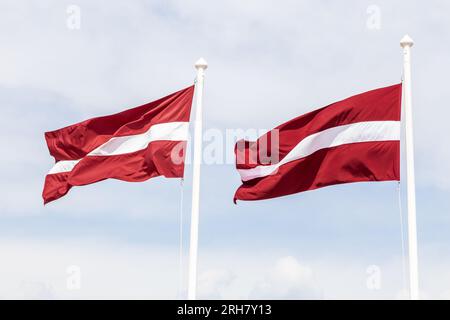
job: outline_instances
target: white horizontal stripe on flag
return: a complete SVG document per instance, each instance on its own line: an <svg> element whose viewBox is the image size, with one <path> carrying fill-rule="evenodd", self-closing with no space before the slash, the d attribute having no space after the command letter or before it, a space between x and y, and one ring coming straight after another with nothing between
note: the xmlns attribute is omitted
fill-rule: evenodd
<svg viewBox="0 0 450 320"><path fill-rule="evenodd" d="M60 161L55 164L48 173L48 174L52 174L66 172L70 172L73 168L80 160L62 160L64 161Z"/></svg>
<svg viewBox="0 0 450 320"><path fill-rule="evenodd" d="M189 126L189 122L171 122L152 125L149 130L141 134L118 137L113 137L102 145L90 152L88 155L97 156L108 156L129 153L141 150L146 148L150 142L155 141L167 140L168 141L184 141L188 139Z"/></svg>
<svg viewBox="0 0 450 320"><path fill-rule="evenodd" d="M385 141L391 141L400 140L400 121L368 121L339 126L327 129L309 136L300 141L280 162L272 165L262 165L249 169L237 169L243 181L247 181L253 179L267 176L277 171L278 168L286 163L300 159L310 155L319 150L338 146L346 144L362 142Z"/></svg>
<svg viewBox="0 0 450 320"><path fill-rule="evenodd" d="M168 123L156 124L150 127L149 130L141 134L118 137L114 137L90 152L87 156L110 156L130 153L145 149L151 141L187 141L189 133L189 122L170 122ZM71 171L73 168L81 159L77 160L66 160L57 162L49 172L51 174Z"/></svg>

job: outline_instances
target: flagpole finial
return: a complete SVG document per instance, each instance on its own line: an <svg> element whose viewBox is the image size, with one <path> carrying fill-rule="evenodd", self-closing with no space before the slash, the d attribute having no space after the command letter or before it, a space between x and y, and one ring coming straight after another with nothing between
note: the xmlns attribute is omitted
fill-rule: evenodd
<svg viewBox="0 0 450 320"><path fill-rule="evenodd" d="M198 69L207 69L208 65L205 59L203 58L201 58L197 60L195 64L195 68Z"/></svg>
<svg viewBox="0 0 450 320"><path fill-rule="evenodd" d="M412 47L414 43L413 39L408 35L406 35L401 39L400 44L400 45L402 48L407 47Z"/></svg>

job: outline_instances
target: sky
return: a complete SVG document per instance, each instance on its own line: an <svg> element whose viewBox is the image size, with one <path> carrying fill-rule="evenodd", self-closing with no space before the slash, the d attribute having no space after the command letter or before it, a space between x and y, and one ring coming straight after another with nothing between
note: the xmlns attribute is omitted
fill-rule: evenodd
<svg viewBox="0 0 450 320"><path fill-rule="evenodd" d="M450 299L450 150L447 145L450 92L445 76L449 71L450 2L446 1L346 1L345 5L336 1L222 1L51 1L1 0L0 7L0 136L3 147L0 165L0 299L173 299L186 297L186 283L192 167L187 164L185 180L156 178L139 184L112 180L72 189L68 195L44 207L41 196L44 179L53 162L44 142L44 133L91 117L109 114L148 102L193 84L195 76L194 61L203 56L207 61L204 96L204 130L223 138L227 132L239 129L267 130L301 114L358 93L401 82L402 67L401 38L407 33L416 41L412 49L412 90L415 146L420 287L422 298ZM407 284L405 264L406 228L406 184L402 152L402 180L399 186L396 182L360 183L336 186L265 201L232 203L233 193L240 184L239 176L230 160L202 165L198 275L199 298L213 299L247 299L258 298L291 299L405 299ZM232 155L233 143L223 141L223 157ZM205 150L211 142L205 137Z"/></svg>

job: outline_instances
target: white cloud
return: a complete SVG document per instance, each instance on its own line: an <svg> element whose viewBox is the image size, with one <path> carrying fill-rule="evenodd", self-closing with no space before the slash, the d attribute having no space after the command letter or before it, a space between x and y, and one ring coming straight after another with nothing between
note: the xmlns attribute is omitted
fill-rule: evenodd
<svg viewBox="0 0 450 320"><path fill-rule="evenodd" d="M7 299L174 299L180 297L178 248L174 245L170 246L125 243L106 238L60 237L57 242L33 238L2 238L0 240L0 254L2 261L0 268L0 298ZM373 291L366 287L366 268L371 263L349 256L321 253L300 261L289 254L280 258L278 250L267 250L263 252L246 251L242 249L228 250L216 250L209 248L200 248L198 298L213 299L401 299L407 297L402 287L400 260L388 258L378 261L382 275L381 289ZM422 251L424 257L420 269L422 298L447 299L450 288L450 273L446 267L450 261L428 249ZM74 273L68 273L68 266L75 266L80 272L80 290L67 287L68 280ZM186 275L187 263L183 263L184 270ZM186 287L186 276L182 287Z"/></svg>
<svg viewBox="0 0 450 320"><path fill-rule="evenodd" d="M43 282L35 281L22 281L19 286L18 291L22 294L16 297L20 299L43 300L50 300L55 299L55 294L52 285Z"/></svg>
<svg viewBox="0 0 450 320"><path fill-rule="evenodd" d="M300 264L293 256L287 256L277 260L274 267L262 282L258 283L250 293L250 298L259 299L318 299L322 297L321 291L314 279L313 271L310 267Z"/></svg>
<svg viewBox="0 0 450 320"><path fill-rule="evenodd" d="M219 299L223 298L222 291L227 287L235 280L235 276L232 271L224 269L214 269L212 270L208 270L204 272L199 276L198 283L198 295L200 299Z"/></svg>
<svg viewBox="0 0 450 320"><path fill-rule="evenodd" d="M0 251L2 258L2 263L0 267L0 297L10 299L82 299L175 299L178 291L178 284L175 276L178 271L178 261L175 248L132 245L116 243L112 245L113 241L102 239L73 239L52 242L39 240L18 240L2 238L0 242ZM81 271L81 286L79 290L71 290L67 286L68 273L67 268L73 265L78 266Z"/></svg>

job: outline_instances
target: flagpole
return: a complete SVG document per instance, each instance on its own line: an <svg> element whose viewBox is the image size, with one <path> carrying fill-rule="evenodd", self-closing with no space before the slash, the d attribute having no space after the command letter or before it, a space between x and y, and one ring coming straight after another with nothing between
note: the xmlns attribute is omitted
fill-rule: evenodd
<svg viewBox="0 0 450 320"><path fill-rule="evenodd" d="M411 48L414 42L407 34L401 39L400 44L403 49L403 81L402 85L403 95L403 100L402 102L405 114L406 161L407 175L408 227L408 240L409 262L410 297L413 301L419 299L419 287L418 264L417 234L416 217L415 183L414 164L413 122L412 113L411 88L411 67L410 62Z"/></svg>
<svg viewBox="0 0 450 320"><path fill-rule="evenodd" d="M198 234L199 218L200 183L200 172L202 153L202 104L203 88L204 72L207 68L207 63L202 57L195 63L195 67L197 70L197 75L195 85L195 89L196 105L194 134L193 169L192 199L191 214L190 242L189 257L188 290L188 299L192 300L196 299L197 271Z"/></svg>

